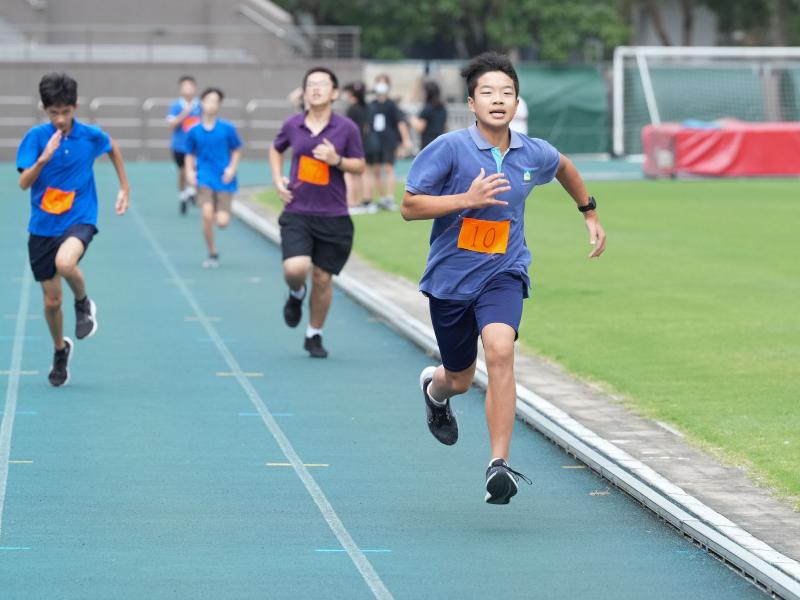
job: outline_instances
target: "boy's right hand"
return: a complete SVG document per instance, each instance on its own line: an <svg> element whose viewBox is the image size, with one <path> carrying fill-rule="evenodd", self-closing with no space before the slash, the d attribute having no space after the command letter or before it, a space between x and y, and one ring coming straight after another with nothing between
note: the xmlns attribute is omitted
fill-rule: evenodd
<svg viewBox="0 0 800 600"><path fill-rule="evenodd" d="M40 157L40 160L45 163L49 162L53 155L60 145L63 136L61 131L57 130L51 137L48 142L45 148Z"/></svg>
<svg viewBox="0 0 800 600"><path fill-rule="evenodd" d="M288 205L293 199L293 195L289 187L289 179L285 177L281 177L276 180L275 185L279 196L284 205Z"/></svg>
<svg viewBox="0 0 800 600"><path fill-rule="evenodd" d="M511 190L510 181L501 173L495 173L487 177L482 167L479 174L473 181L469 189L465 195L467 201L465 208L472 209L477 209L484 208L495 205L504 206L508 205L508 201L497 200L494 196Z"/></svg>

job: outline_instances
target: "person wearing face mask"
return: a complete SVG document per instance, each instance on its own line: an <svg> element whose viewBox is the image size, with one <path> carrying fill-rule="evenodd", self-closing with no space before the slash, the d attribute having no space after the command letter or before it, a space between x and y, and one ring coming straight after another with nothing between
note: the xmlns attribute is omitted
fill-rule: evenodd
<svg viewBox="0 0 800 600"><path fill-rule="evenodd" d="M379 206L387 210L394 210L396 206L394 197L395 193L395 183L394 162L399 149L402 154L410 154L411 146L408 126L404 115L395 102L389 98L390 82L388 75L383 74L376 77L374 89L376 97L368 106L368 120L369 132L365 141L365 151L368 171L366 197L372 199L377 191Z"/></svg>

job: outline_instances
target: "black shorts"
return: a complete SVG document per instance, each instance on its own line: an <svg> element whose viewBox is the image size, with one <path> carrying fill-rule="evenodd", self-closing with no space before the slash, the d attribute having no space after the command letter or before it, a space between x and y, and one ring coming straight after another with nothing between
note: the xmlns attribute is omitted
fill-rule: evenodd
<svg viewBox="0 0 800 600"><path fill-rule="evenodd" d="M30 234L28 244L30 263L34 278L38 282L46 281L55 277L56 273L55 259L58 251L62 244L70 237L78 238L84 245L84 255L97 231L95 226L88 224L76 224L67 229L65 233L57 237L41 236Z"/></svg>
<svg viewBox="0 0 800 600"><path fill-rule="evenodd" d="M173 157L174 161L179 168L183 170L185 163L185 158L186 154L175 150L173 150Z"/></svg>
<svg viewBox="0 0 800 600"><path fill-rule="evenodd" d="M338 275L346 264L352 248L354 228L350 216L332 217L325 217L283 212L279 219L283 260L299 256L310 256L314 265L333 275Z"/></svg>
<svg viewBox="0 0 800 600"><path fill-rule="evenodd" d="M370 165L389 164L394 165L395 160L397 145L398 144L389 139L372 138L365 146L365 155L366 163Z"/></svg>

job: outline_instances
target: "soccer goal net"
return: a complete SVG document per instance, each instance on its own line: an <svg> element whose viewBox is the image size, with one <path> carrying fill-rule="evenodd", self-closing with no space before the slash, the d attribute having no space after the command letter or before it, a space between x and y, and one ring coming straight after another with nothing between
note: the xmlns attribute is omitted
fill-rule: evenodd
<svg viewBox="0 0 800 600"><path fill-rule="evenodd" d="M758 122L800 120L800 48L761 47L757 48L721 47L619 47L615 50L613 70L613 146L615 155L642 153L641 130L644 125L668 122L688 122L700 125L704 122L727 118Z"/></svg>

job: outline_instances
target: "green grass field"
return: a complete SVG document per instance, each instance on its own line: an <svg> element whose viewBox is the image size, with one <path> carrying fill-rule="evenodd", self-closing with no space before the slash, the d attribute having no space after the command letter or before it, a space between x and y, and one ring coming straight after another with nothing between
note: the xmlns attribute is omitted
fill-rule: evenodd
<svg viewBox="0 0 800 600"><path fill-rule="evenodd" d="M744 466L765 485L790 498L800 510L800 263L797 257L800 217L800 184L794 180L593 182L589 188L598 199L601 218L609 236L607 252L598 260L588 261L588 236L572 201L556 183L537 189L527 202L526 236L534 257L531 272L534 293L526 305L520 334L522 343L538 354L553 359L577 375L604 385L644 415L673 424L697 443L719 454L728 463ZM424 268L430 222L405 223L397 212L356 217L356 252L379 267L416 281ZM263 200L275 207L278 201L270 192Z"/></svg>

